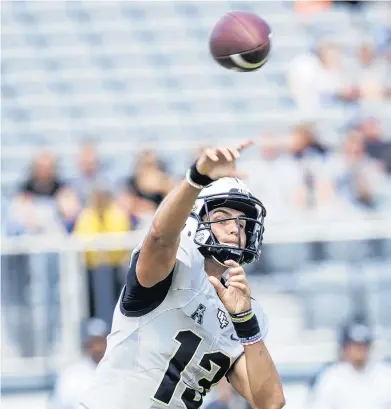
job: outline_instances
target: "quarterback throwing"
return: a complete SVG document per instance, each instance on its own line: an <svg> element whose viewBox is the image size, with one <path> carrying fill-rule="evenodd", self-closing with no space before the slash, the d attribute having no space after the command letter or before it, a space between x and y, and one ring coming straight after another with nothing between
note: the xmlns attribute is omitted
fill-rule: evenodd
<svg viewBox="0 0 391 409"><path fill-rule="evenodd" d="M247 280L242 265L257 260L260 256L266 211L262 203L254 197L243 182L235 164L241 153L252 142L247 142L237 147L206 149L187 173L185 178L165 199L155 214L151 227L143 242L133 251L126 283L114 312L112 331L108 338L106 354L98 366L93 386L81 400L80 407L90 409L196 409L201 407L204 395L225 376L236 390L256 409L281 409L284 405L284 397L279 376L263 340L267 331L266 318L256 301L251 298Z"/></svg>

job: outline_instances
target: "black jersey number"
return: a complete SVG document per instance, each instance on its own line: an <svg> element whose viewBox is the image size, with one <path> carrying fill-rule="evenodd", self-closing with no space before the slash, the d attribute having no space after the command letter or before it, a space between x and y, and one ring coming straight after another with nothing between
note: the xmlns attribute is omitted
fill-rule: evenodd
<svg viewBox="0 0 391 409"><path fill-rule="evenodd" d="M198 348L202 341L202 338L191 330L182 330L177 333L174 339L178 344L178 347L170 360L168 367L158 388L153 399L163 404L169 406L181 378L183 372L189 364L195 355ZM206 371L210 373L213 367L212 364L216 365L218 369L212 379L203 378L199 380L199 386L203 388L201 395L195 390L187 387L181 397L186 409L196 409L200 407L202 403L203 397L215 384L217 384L230 368L231 362L230 357L219 351L204 354L198 365Z"/></svg>

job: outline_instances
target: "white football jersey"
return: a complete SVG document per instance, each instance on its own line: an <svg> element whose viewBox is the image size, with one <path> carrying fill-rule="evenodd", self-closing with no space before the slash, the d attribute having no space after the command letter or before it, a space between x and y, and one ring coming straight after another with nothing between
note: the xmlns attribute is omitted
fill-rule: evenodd
<svg viewBox="0 0 391 409"><path fill-rule="evenodd" d="M154 310L140 317L125 316L121 311L119 301L115 309L111 333L108 338L106 354L97 369L94 385L82 399L81 406L90 409L160 409L165 408L196 409L201 406L204 395L221 380L243 351L228 313L218 297L214 287L209 283L204 267L204 259L197 249L192 239L183 234L178 251L171 286L163 302ZM254 302L253 308L257 314L262 333L266 334L265 318L259 306Z"/></svg>

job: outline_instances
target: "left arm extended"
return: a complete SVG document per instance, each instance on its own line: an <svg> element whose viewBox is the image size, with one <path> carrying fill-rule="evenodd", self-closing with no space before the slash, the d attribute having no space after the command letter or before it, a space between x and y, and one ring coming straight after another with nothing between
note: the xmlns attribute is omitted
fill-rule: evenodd
<svg viewBox="0 0 391 409"><path fill-rule="evenodd" d="M244 398L249 402L253 409L281 409L285 404L285 400L281 383L280 378L273 361L263 340L251 345L244 346L245 353L237 361L231 371L227 376L234 389Z"/></svg>
<svg viewBox="0 0 391 409"><path fill-rule="evenodd" d="M252 405L253 409L281 409L286 404L279 375L267 349L262 339L263 335L259 327L258 321L251 308L251 294L243 268L236 262L229 260L224 263L228 267L226 287L215 277L210 276L209 280L215 288L220 298L230 315L239 338L244 348L244 355L241 356L227 375L233 387Z"/></svg>

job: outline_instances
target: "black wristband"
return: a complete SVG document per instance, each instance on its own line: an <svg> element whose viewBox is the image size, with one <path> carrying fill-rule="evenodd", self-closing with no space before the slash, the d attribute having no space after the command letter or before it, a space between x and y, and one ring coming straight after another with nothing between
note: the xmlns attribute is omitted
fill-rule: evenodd
<svg viewBox="0 0 391 409"><path fill-rule="evenodd" d="M231 314L231 319L236 332L242 344L247 345L260 341L262 338L259 325L257 318L252 310L250 310L237 314Z"/></svg>
<svg viewBox="0 0 391 409"><path fill-rule="evenodd" d="M207 176L199 173L196 167L196 163L195 163L190 167L190 171L189 176L192 182L203 187L208 185L212 183L214 180Z"/></svg>
<svg viewBox="0 0 391 409"><path fill-rule="evenodd" d="M244 339L253 338L251 337L255 336L260 333L260 329L258 321L255 315L252 316L250 320L249 320L245 322L233 322L234 327L239 338Z"/></svg>

